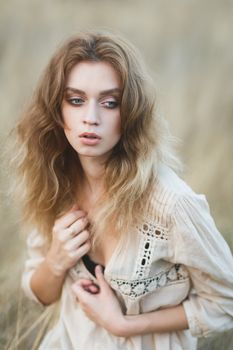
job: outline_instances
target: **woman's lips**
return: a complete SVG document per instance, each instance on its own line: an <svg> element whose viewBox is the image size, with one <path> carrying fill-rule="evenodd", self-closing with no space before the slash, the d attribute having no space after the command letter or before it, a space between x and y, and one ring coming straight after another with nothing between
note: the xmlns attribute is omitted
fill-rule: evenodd
<svg viewBox="0 0 233 350"><path fill-rule="evenodd" d="M86 132L79 135L79 136L81 140L82 143L86 145L94 145L98 144L101 140L101 138L98 134L94 133L90 133Z"/></svg>

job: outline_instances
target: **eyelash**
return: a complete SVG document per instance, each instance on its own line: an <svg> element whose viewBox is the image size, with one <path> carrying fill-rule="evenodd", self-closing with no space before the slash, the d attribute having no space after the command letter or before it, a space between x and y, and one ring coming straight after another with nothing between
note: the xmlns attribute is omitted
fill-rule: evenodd
<svg viewBox="0 0 233 350"><path fill-rule="evenodd" d="M114 109L118 107L119 105L118 101L108 100L107 101L101 102L101 106L102 104L105 108L110 109ZM85 102L82 98L71 98L67 100L72 106L79 107ZM74 102L76 101L80 101L78 103ZM105 104L111 104L111 106L107 105Z"/></svg>
<svg viewBox="0 0 233 350"><path fill-rule="evenodd" d="M67 100L71 105L80 106L83 101L84 103L84 100L80 98L71 98ZM77 101L78 99L79 103L75 103L75 101ZM81 104L80 102L81 100Z"/></svg>
<svg viewBox="0 0 233 350"><path fill-rule="evenodd" d="M117 108L119 104L118 101L114 101L110 100L111 101L106 101L102 103L105 107L105 104L111 104L111 106L107 105L109 106L106 106L106 108L111 109Z"/></svg>

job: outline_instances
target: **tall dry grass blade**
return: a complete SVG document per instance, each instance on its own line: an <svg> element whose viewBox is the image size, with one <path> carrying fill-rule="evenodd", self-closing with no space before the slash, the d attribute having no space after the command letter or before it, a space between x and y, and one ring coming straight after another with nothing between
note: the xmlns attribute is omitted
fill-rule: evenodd
<svg viewBox="0 0 233 350"><path fill-rule="evenodd" d="M11 344L7 345L6 349L4 350L17 350L17 348L23 340L25 340L34 329L43 321L48 321L51 316L51 309L49 308L45 310L40 316L31 326L26 332L19 337L18 337L17 333L13 339L12 338Z"/></svg>

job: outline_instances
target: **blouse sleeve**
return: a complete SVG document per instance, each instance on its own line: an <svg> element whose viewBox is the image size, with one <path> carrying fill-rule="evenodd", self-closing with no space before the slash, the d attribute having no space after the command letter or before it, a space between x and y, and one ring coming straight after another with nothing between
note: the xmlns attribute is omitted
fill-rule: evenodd
<svg viewBox="0 0 233 350"><path fill-rule="evenodd" d="M189 273L192 287L188 297L183 303L189 326L192 335L197 337L202 336L206 337L214 333L223 331L233 327L233 258L230 250L227 244L217 229L213 220L210 214L209 207L204 195L198 195L194 193L183 196L177 200L173 217L174 229L173 235L174 261L185 265Z"/></svg>
<svg viewBox="0 0 233 350"><path fill-rule="evenodd" d="M32 231L29 235L27 239L27 249L28 257L25 263L21 281L21 285L26 295L29 299L33 300L42 305L43 305L32 291L30 281L31 283L31 278L34 272L38 266L42 263L45 258L45 240L41 234L40 234L36 231Z"/></svg>

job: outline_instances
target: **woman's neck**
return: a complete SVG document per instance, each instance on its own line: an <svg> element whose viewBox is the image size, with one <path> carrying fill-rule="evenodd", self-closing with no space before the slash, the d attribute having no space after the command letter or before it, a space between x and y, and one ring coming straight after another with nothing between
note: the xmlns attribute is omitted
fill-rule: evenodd
<svg viewBox="0 0 233 350"><path fill-rule="evenodd" d="M87 196L91 199L96 200L99 198L100 194L103 190L104 178L104 170L105 170L103 161L101 162L95 158L89 157L80 157L80 162L83 170L84 176L82 184L82 188L84 191L86 196Z"/></svg>

